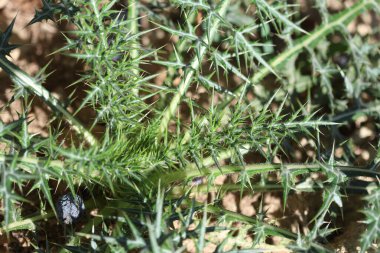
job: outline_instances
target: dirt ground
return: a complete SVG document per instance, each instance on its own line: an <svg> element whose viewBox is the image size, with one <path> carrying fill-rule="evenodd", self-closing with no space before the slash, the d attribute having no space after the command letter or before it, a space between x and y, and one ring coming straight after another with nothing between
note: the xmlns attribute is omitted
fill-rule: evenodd
<svg viewBox="0 0 380 253"><path fill-rule="evenodd" d="M84 88L80 86L70 87L70 84L78 79L78 70L83 67L73 59L58 54L48 55L63 46L64 40L61 32L70 28L65 23L57 24L51 21L39 23L26 27L27 23L33 18L35 10L41 6L41 0L0 0L0 28L3 32L10 22L16 17L11 43L23 45L12 51L11 56L14 63L29 74L34 75L52 59L48 72L53 71L45 83L45 87L61 100L65 101L74 89L78 89L79 93ZM256 215L261 198L263 198L264 210L267 210L272 223L286 227L297 233L300 228L307 232L307 223L320 206L321 200L320 194L293 194L289 196L287 211L283 214L282 209L282 194L277 193L246 195L240 199L239 194L231 193L224 198L223 203L228 210L237 211L249 216ZM344 213L345 217L344 221L339 221L339 225L344 227L344 233L337 234L330 245L340 252L356 252L359 231L363 230L364 226L358 223L361 217L357 210L357 205L361 205L359 198L346 200ZM364 117L357 119L350 134L356 145L355 152L359 163L365 164L373 158L375 150L371 147L370 142L376 138L374 123ZM44 136L48 136L48 128L51 118L51 113L48 107L36 99L33 104L33 108L29 116L32 121L29 127L29 131ZM374 19L369 15L364 15L359 19L349 25L350 31L364 36L371 32ZM0 68L0 107L10 100L12 96L12 83L6 74ZM6 123L16 120L20 111L20 101L15 101L9 110L1 111L0 119ZM352 4L352 1L328 0L329 6L332 11L336 12ZM86 122L89 113L93 114L90 109L78 115L79 120ZM69 111L74 111L80 102L79 98L70 106ZM310 8L310 1L305 0L301 3L304 9ZM306 148L311 145L310 140L304 139L301 144ZM337 148L336 152L337 156L342 151ZM163 81L157 78L158 83Z"/></svg>

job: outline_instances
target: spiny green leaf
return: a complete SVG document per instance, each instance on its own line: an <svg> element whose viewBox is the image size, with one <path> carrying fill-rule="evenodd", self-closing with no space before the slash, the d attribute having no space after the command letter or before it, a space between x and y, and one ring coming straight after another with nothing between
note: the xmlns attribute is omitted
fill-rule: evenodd
<svg viewBox="0 0 380 253"><path fill-rule="evenodd" d="M380 220L378 215L380 211L380 189L379 185L374 184L369 189L369 195L365 197L367 204L365 208L361 212L366 216L362 222L367 225L365 232L361 235L360 240L361 245L360 252L363 253L370 249L374 245L377 243L380 238Z"/></svg>
<svg viewBox="0 0 380 253"><path fill-rule="evenodd" d="M17 17L15 17L4 32L1 32L0 30L0 55L9 55L12 50L18 47L20 46L18 45L13 45L9 44L9 40L12 34L12 32L16 18Z"/></svg>
<svg viewBox="0 0 380 253"><path fill-rule="evenodd" d="M253 2L255 2L259 9L259 10L262 9L270 15L274 17L285 25L292 28L297 30L303 33L308 34L308 32L298 26L289 20L286 16L281 13L271 4L267 3L267 1L265 0L253 0Z"/></svg>
<svg viewBox="0 0 380 253"><path fill-rule="evenodd" d="M42 0L43 5L41 9L42 10L35 10L35 14L33 18L28 24L28 26L33 24L37 22L40 22L44 20L50 20L54 21L54 15L57 11L57 9L52 1L53 0Z"/></svg>

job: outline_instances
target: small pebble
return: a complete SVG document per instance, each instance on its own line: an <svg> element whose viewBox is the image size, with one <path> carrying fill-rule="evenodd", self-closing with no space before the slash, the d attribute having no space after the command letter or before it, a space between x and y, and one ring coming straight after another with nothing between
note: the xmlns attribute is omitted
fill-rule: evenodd
<svg viewBox="0 0 380 253"><path fill-rule="evenodd" d="M81 215L84 213L85 209L84 203L82 198L78 195L74 197L71 193L63 195L56 203L56 208L59 220L65 224L72 224L78 221Z"/></svg>
<svg viewBox="0 0 380 253"><path fill-rule="evenodd" d="M203 177L196 177L192 179L192 186L197 186L203 183Z"/></svg>

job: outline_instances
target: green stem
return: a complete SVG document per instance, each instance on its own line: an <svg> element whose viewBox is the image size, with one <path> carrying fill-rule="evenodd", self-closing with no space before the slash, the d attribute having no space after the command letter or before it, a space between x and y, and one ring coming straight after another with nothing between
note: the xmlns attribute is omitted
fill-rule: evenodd
<svg viewBox="0 0 380 253"><path fill-rule="evenodd" d="M13 222L5 226L1 227L0 228L0 233L8 233L12 231L19 230L32 230L32 231L36 229L36 224L34 223L42 220L46 220L54 217L55 215L53 210L48 211L48 212L18 221ZM95 207L99 208L105 206L107 202L100 200L96 200L96 201L91 199L91 200L85 202L85 205L86 209L90 210Z"/></svg>
<svg viewBox="0 0 380 253"><path fill-rule="evenodd" d="M286 63L288 60L297 55L305 48L312 48L316 46L320 40L329 34L338 29L344 25L348 25L353 19L369 8L377 3L380 3L380 0L361 0L351 7L341 12L336 14L332 17L330 22L321 26L311 33L300 38L297 43L296 43L273 59L269 64L270 68L275 70ZM257 84L264 79L267 75L271 73L270 69L268 67L262 66L251 79L251 83L254 85ZM225 108L231 103L232 99L230 99L221 104L220 108ZM233 92L238 96L240 95L244 86L240 86Z"/></svg>
<svg viewBox="0 0 380 253"><path fill-rule="evenodd" d="M135 0L130 0L129 3L128 12L129 28L131 35L134 35L138 33L138 10L137 1ZM136 59L139 57L139 53L138 46L139 48L139 44L136 40L131 44L131 48L130 55L132 59ZM134 69L133 67L132 72L136 78L139 74L139 66L135 64ZM138 89L134 89L133 92L136 95L138 95Z"/></svg>
<svg viewBox="0 0 380 253"><path fill-rule="evenodd" d="M293 240L297 240L298 235L287 230L274 226L265 223L256 219L257 218L250 217L237 213L230 211L218 206L208 205L207 208L207 212L211 213L219 217L225 217L227 222L228 221L234 222L238 221L255 226L259 226L264 228L266 234L268 235L279 236L287 238ZM311 246L318 252L332 252L332 251L317 243L311 242Z"/></svg>
<svg viewBox="0 0 380 253"><path fill-rule="evenodd" d="M180 181L185 182L197 177L210 176L217 177L217 176L235 173L244 172L251 176L258 174L279 171L284 168L292 172L294 176L300 175L305 173L321 171L323 164L318 163L304 164L274 164L266 163L264 164L249 164L244 166L239 166L227 165L227 166L204 168L200 171L195 165L191 165L185 169L176 171L169 173L164 173L160 172L150 176L153 182L158 182L160 179L163 186L168 185L176 181ZM363 176L374 178L380 177L380 172L372 171L365 168L360 168L349 166L341 166L335 165L334 168L338 169L350 177Z"/></svg>
<svg viewBox="0 0 380 253"><path fill-rule="evenodd" d="M270 69L276 70L286 63L288 60L297 55L306 48L312 48L316 46L319 41L332 32L339 28L343 25L347 25L351 21L365 10L376 4L380 2L380 0L375 0L371 1L367 0L362 0L351 7L340 13L335 14L332 18L330 23L324 24L318 28L310 34L305 35L299 39L297 43L296 43L273 59L269 64L270 68L262 66L251 79L251 83L254 85L257 84L264 79L267 75L271 73ZM218 106L219 110L222 110L222 115L227 115L228 106L234 98L230 98L225 101ZM245 86L240 86L234 91L235 97L239 97L242 91ZM189 132L187 131L181 143L184 144L189 140L190 136Z"/></svg>
<svg viewBox="0 0 380 253"><path fill-rule="evenodd" d="M202 38L203 43L199 48L198 56L194 58L191 62L191 67L187 69L186 73L184 77L179 85L177 92L174 96L168 108L164 111L159 130L159 138L161 138L163 134L167 131L168 125L178 106L180 102L182 97L188 89L192 81L193 77L200 66L200 62L201 63L206 52L208 47L212 41L218 29L220 21L218 18L215 18L211 26L209 33L204 35ZM230 0L224 0L220 5L217 12L219 16L224 16L226 12L230 2Z"/></svg>
<svg viewBox="0 0 380 253"><path fill-rule="evenodd" d="M217 176L235 173L244 172L251 176L257 174L278 171L285 167L287 170L291 171L294 176L310 172L315 172L320 171L323 164L318 163L302 164L281 164L259 163L257 164L248 164L244 166L240 166L228 165L220 167L205 167L200 171L196 166L191 164L183 170L171 171L166 173L161 171L152 174L149 172L144 174L153 182L157 182L161 179L161 184L165 186L179 180L185 182L196 177L209 176L211 175L215 177ZM26 172L31 173L31 171L26 164L39 165L48 163L48 167L53 168L59 168L60 171L65 168L64 162L59 160L51 160L33 157L17 157L17 162L24 164L23 168ZM351 166L345 166L335 165L334 168L338 169L351 177L364 176L374 178L380 178L380 172ZM100 180L100 175L99 171L94 171L89 174L85 167L79 170L80 173L86 173L94 180ZM0 163L11 162L16 158L11 155L0 154Z"/></svg>
<svg viewBox="0 0 380 253"><path fill-rule="evenodd" d="M64 162L59 160L49 160L40 158L30 157L18 157L17 159L18 161L23 163L37 165L43 163L49 162L49 166L52 167L57 167L61 169L64 169ZM14 161L15 157L10 155L0 154L0 163L9 162Z"/></svg>
<svg viewBox="0 0 380 253"><path fill-rule="evenodd" d="M24 219L20 221L16 221L9 224L0 228L0 233L8 233L15 230L35 230L36 228L35 222L42 220L46 220L50 218L54 217L54 213L55 212L51 211L50 212L39 215L29 218Z"/></svg>
<svg viewBox="0 0 380 253"><path fill-rule="evenodd" d="M360 108L355 110L344 112L340 114L333 116L332 121L335 122L343 122L347 120L350 120L354 115L359 114L365 114L378 113L380 110L380 105L372 104L371 105L367 105L369 106L365 108Z"/></svg>
<svg viewBox="0 0 380 253"><path fill-rule="evenodd" d="M96 145L97 141L95 137L74 117L62 106L58 100L49 93L44 87L22 70L3 56L0 56L0 66L11 78L15 84L23 87L33 94L37 95L40 98L44 101L51 107L53 111L61 113L66 120L73 128L77 133L83 135L87 143L91 145Z"/></svg>
<svg viewBox="0 0 380 253"><path fill-rule="evenodd" d="M263 185L258 184L252 185L247 186L242 188L241 184L232 183L230 184L224 184L218 185L210 185L206 184L198 185L192 188L190 192L195 194L200 193L214 193L237 192L246 192L250 194L262 192L284 192L284 187L280 184L276 183L272 183ZM170 198L177 199L189 193L189 190L181 185L182 186L175 186L171 189L170 194ZM358 195L362 194L367 191L368 184L365 183L363 186L354 186L348 185L343 188L346 190L350 190L350 195L358 194ZM314 192L318 190L323 190L326 185L320 185L316 184L312 186L298 187L291 188L297 192Z"/></svg>
<svg viewBox="0 0 380 253"><path fill-rule="evenodd" d="M305 48L312 48L316 46L318 42L327 35L339 28L343 25L346 25L365 10L376 4L380 2L380 0L375 0L371 1L367 0L362 0L351 7L333 16L330 23L322 25L310 34L306 35L301 38L290 48L286 50L271 61L269 65L270 65L271 69L275 69L285 64L288 60L297 55ZM263 66L258 71L252 78L251 83L256 84L263 80L267 75L271 73L270 68ZM221 115L226 116L228 110L227 106L231 103L232 99L228 99L228 100L222 103L217 108L222 111ZM242 89L246 86L240 86L233 92L237 97L241 95ZM187 133L185 133L185 137L189 137ZM210 157L205 160L211 160Z"/></svg>

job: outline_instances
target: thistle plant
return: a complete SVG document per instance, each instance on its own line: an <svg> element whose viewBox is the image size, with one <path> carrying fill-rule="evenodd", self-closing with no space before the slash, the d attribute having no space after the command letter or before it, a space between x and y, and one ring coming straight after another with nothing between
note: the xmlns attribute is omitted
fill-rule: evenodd
<svg viewBox="0 0 380 253"><path fill-rule="evenodd" d="M380 234L378 227L379 191L379 152L364 167L355 162L352 142L340 132L342 126L350 125L359 115L365 115L378 125L380 95L379 82L379 39L368 40L348 30L347 26L361 14L371 13L375 17L379 16L380 0L360 0L334 14L330 13L326 1L315 1L312 5L322 20L314 27L305 26L308 17L303 16L298 1L293 4L278 0L160 1L44 0L28 25L47 21L68 22L76 28L62 32L67 43L55 52L75 59L83 64L79 79L74 85L86 92L75 112L71 112L43 86L48 65L36 77L29 76L8 57L17 46L10 43L14 21L0 35L0 66L14 82L14 100L21 100L23 106L18 120L7 124L1 122L0 187L2 226L0 231L10 239L15 231L25 234L34 250L72 252L82 251L117 252L137 251L152 252L212 251L219 252L245 250L264 252L280 250L309 252L334 252L328 241L345 232L334 223L342 217L345 200L360 194L367 204L357 208L364 216L360 222L366 225L358 243L361 253L375 247ZM289 197L315 192L322 201L303 231L277 225L261 202L255 216L249 216L226 209L221 203L228 193L263 196L280 191L283 215L290 209ZM28 115L35 99L40 99L51 108L55 120L75 131L76 135L69 137L59 127L49 126L49 138L28 133ZM72 226L69 232L55 237L49 234L41 240L41 231L48 226ZM311 140L313 150L307 158L299 157L302 139ZM84 108L91 108L97 116L81 123L76 114ZM143 42L156 37L157 32L164 35L166 45ZM74 218L59 224L59 220L71 210L75 211ZM64 200L56 191L57 187L66 189ZM101 137L95 137L95 126L102 126ZM60 209L61 201L75 209ZM280 238L280 244L267 243L275 237ZM335 148L343 149L343 156L336 156ZM69 200L80 200L80 209ZM379 35L378 27L373 29L373 38ZM165 76L162 84L157 81L157 76ZM222 176L228 179L221 184L217 183ZM363 94L370 94L371 99L363 100ZM207 201L201 201L199 196L206 196ZM3 109L13 105L9 102Z"/></svg>

